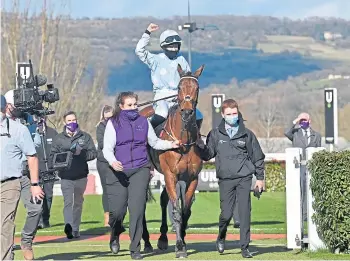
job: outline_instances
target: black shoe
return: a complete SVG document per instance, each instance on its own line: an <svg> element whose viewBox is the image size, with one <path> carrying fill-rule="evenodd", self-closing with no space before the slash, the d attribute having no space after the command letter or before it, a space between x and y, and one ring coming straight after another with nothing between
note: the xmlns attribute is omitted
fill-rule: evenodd
<svg viewBox="0 0 350 261"><path fill-rule="evenodd" d="M243 258L253 258L252 254L250 253L248 249L243 249L241 252Z"/></svg>
<svg viewBox="0 0 350 261"><path fill-rule="evenodd" d="M72 228L70 224L66 224L64 230L65 233L68 239L72 239L73 238L72 229Z"/></svg>
<svg viewBox="0 0 350 261"><path fill-rule="evenodd" d="M154 250L150 242L148 241L149 242L145 242L144 247L144 252L147 253L152 253Z"/></svg>
<svg viewBox="0 0 350 261"><path fill-rule="evenodd" d="M140 252L131 252L130 254L132 259L137 260L143 259L142 254L141 256Z"/></svg>
<svg viewBox="0 0 350 261"><path fill-rule="evenodd" d="M110 249L113 254L118 254L119 250L120 250L120 246L119 241L115 240L114 239L111 243L110 241Z"/></svg>
<svg viewBox="0 0 350 261"><path fill-rule="evenodd" d="M235 222L233 226L235 228L240 228L240 223L239 222Z"/></svg>
<svg viewBox="0 0 350 261"><path fill-rule="evenodd" d="M217 250L219 253L223 253L225 249L225 239L220 239L218 238L216 242L216 246Z"/></svg>

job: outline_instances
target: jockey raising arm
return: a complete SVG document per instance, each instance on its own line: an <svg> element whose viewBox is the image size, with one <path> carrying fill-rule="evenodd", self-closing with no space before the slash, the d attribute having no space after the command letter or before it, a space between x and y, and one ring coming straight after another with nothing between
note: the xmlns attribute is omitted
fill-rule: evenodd
<svg viewBox="0 0 350 261"><path fill-rule="evenodd" d="M177 94L178 92L178 85L180 80L180 76L177 70L178 63L185 72L191 71L191 69L185 58L181 55L179 53L182 41L178 33L173 30L165 30L160 37L160 45L164 53L154 54L147 50L146 47L149 43L151 33L159 29L158 25L151 23L143 34L136 47L135 52L139 59L149 67L151 71L151 78L153 85L154 99L158 99ZM151 120L152 125L155 127L161 123L167 118L169 108L175 103L170 99L158 101L154 104L155 114ZM197 119L201 120L203 115L197 110Z"/></svg>

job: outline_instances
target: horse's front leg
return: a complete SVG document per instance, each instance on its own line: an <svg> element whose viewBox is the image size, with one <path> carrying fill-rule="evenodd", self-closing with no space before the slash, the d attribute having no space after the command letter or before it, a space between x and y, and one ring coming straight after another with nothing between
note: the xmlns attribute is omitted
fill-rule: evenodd
<svg viewBox="0 0 350 261"><path fill-rule="evenodd" d="M176 258L182 258L187 257L185 246L181 236L182 218L182 211L178 198L181 192L179 188L177 192L177 185L176 187L177 180L176 175L169 170L168 171L164 173L165 177L166 188L172 205L173 205L173 212L172 212L176 233L176 243L175 248Z"/></svg>
<svg viewBox="0 0 350 261"><path fill-rule="evenodd" d="M189 185L185 195L185 199L183 211L183 217L182 222L181 233L182 239L185 245L186 245L185 241L186 231L188 224L189 219L191 215L191 209L194 197L194 194L196 190L198 183L198 178L195 178L197 179L191 181Z"/></svg>
<svg viewBox="0 0 350 261"><path fill-rule="evenodd" d="M168 196L166 188L162 191L160 198L160 202L162 214L162 217L160 230L161 234L158 240L158 244L157 245L159 250L166 250L168 247L168 241L167 234L168 230L167 219L167 207L169 200L169 196Z"/></svg>

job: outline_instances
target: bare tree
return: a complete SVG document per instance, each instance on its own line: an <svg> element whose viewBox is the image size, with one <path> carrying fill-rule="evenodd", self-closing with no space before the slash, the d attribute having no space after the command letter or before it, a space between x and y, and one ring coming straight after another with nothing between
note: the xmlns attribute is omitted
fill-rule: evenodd
<svg viewBox="0 0 350 261"><path fill-rule="evenodd" d="M269 152L273 151L276 144L275 143L273 138L276 130L278 128L279 114L277 105L278 101L274 98L268 92L264 92L259 95L257 102L257 123L259 130L260 128L261 137L266 138L264 146Z"/></svg>
<svg viewBox="0 0 350 261"><path fill-rule="evenodd" d="M65 11L69 0L55 0L51 6L46 0L41 1L42 5L39 14L32 13L33 9L39 7L31 5L29 0L27 7L19 6L24 1L16 0L11 0L11 6L5 6L1 14L2 18L1 75L1 90L15 89L15 68L16 62L26 62L31 58L34 68L34 74L40 73L47 76L48 82L52 82L59 89L60 100L52 105L56 113L48 118L58 129L62 128L62 115L68 110L76 111L82 127L88 131L92 132L95 125L106 85L107 66L103 57L97 63L89 64L89 41L75 38L69 35L69 29L68 25L71 21Z"/></svg>

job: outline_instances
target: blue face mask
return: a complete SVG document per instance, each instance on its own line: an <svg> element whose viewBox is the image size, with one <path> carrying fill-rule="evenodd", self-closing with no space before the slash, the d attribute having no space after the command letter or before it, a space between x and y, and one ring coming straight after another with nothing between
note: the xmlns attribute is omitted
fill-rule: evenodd
<svg viewBox="0 0 350 261"><path fill-rule="evenodd" d="M237 125L238 121L239 120L238 115L226 115L225 114L224 119L226 122L228 124L232 126Z"/></svg>

